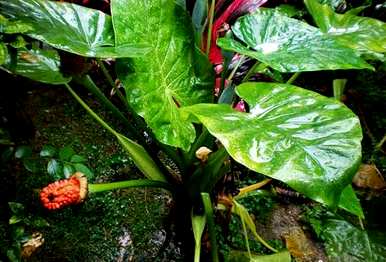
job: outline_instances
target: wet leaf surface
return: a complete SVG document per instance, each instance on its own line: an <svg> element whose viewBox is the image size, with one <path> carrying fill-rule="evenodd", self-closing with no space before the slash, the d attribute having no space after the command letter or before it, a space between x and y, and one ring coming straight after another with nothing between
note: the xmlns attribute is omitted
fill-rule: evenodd
<svg viewBox="0 0 386 262"><path fill-rule="evenodd" d="M335 39L346 46L365 54L372 54L382 58L385 56L381 53L386 53L386 24L378 20L367 17L356 16L348 13L344 14L337 14L327 5L322 5L316 0L305 0L306 5L315 22L322 31L327 35Z"/></svg>
<svg viewBox="0 0 386 262"><path fill-rule="evenodd" d="M17 58L16 65L13 67L11 62L9 61L3 66L15 74L23 76L31 79L37 81L50 84L61 84L68 83L71 79L71 78L63 76L60 70L60 58L58 53L56 50L48 49L39 49L37 48L29 50L25 48L19 48L17 54Z"/></svg>
<svg viewBox="0 0 386 262"><path fill-rule="evenodd" d="M343 262L376 261L386 261L386 246L385 246L378 242L373 242L366 231L357 228L348 222L343 220L333 219L329 219L323 224L323 228L321 232L321 236L324 241L326 251L331 261Z"/></svg>
<svg viewBox="0 0 386 262"><path fill-rule="evenodd" d="M238 19L232 28L234 35L238 40L230 38L222 38L218 40L217 44L225 50L233 51L256 59L264 63L281 72L292 72L326 70L343 69L352 69L373 68L363 60L350 48L346 47L334 39L323 34L319 29L299 20L287 17L279 12L272 9L260 9L253 14L244 16Z"/></svg>
<svg viewBox="0 0 386 262"><path fill-rule="evenodd" d="M140 2L132 0L113 0L112 5L112 13L117 45L122 45L132 41L151 46L151 52L146 56L129 60L120 60L117 67L117 73L125 88L128 101L137 113L141 115L152 129L158 140L166 144L188 150L195 137L195 131L193 125L181 117L179 107L190 105L201 102L209 102L211 98L213 79L213 71L206 57L201 54L199 50L195 49L190 17L184 9L173 1L158 0L149 2ZM134 8L135 12L126 12Z"/></svg>
<svg viewBox="0 0 386 262"><path fill-rule="evenodd" d="M294 189L317 201L330 205L337 205L343 188L349 184L360 162L361 156L361 144L362 134L358 118L347 108L342 104L332 99L324 97L316 93L294 86L284 84L262 83L244 83L235 89L239 96L247 102L250 108L250 113L241 113L234 110L228 105L200 104L183 109L189 114L193 115L193 119L204 124L210 133L220 140L230 155L238 162L255 171L284 182Z"/></svg>
<svg viewBox="0 0 386 262"><path fill-rule="evenodd" d="M114 33L110 16L96 10L87 8L74 4L43 0L31 0L27 1L19 0L0 0L0 13L10 20L25 25L31 27L26 33L31 37L40 40L56 48L83 56L92 57L102 57L106 58L115 57L128 57L144 55L148 50L145 46L135 44L131 42L121 46L114 47Z"/></svg>

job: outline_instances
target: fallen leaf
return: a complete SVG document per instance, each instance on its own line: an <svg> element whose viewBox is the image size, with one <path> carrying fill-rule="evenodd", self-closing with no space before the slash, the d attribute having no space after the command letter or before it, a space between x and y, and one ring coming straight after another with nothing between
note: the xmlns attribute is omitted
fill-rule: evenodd
<svg viewBox="0 0 386 262"><path fill-rule="evenodd" d="M356 187L361 188L365 188L375 190L382 190L386 188L386 184L384 179L382 175L375 165L373 164L362 164L353 179L353 183Z"/></svg>

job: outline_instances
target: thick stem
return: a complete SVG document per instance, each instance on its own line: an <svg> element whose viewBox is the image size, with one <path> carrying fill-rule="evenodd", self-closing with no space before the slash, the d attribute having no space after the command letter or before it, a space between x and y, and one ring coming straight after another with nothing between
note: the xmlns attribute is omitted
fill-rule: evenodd
<svg viewBox="0 0 386 262"><path fill-rule="evenodd" d="M131 188L136 187L134 188L143 187L162 188L167 190L172 191L172 188L170 184L159 181L149 180L144 179L141 179L137 180L130 180L118 182L109 183L93 184L89 184L88 187L89 193L95 193L125 188Z"/></svg>
<svg viewBox="0 0 386 262"><path fill-rule="evenodd" d="M214 220L214 216L211 199L208 193L201 193L201 195L204 207L207 222L209 235L211 246L211 251L212 261L215 262L219 262L218 251L216 236L215 225Z"/></svg>

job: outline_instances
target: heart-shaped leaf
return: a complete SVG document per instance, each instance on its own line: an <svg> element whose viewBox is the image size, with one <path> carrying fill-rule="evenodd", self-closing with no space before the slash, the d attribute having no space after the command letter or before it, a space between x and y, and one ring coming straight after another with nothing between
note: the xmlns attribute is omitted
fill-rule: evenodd
<svg viewBox="0 0 386 262"><path fill-rule="evenodd" d="M29 36L47 43L56 48L80 55L90 57L100 57L104 58L115 57L124 57L141 56L149 50L143 45L138 45L130 42L118 47L114 47L114 33L111 21L111 17L102 12L77 5L68 3L61 3L53 1L43 0L0 0L0 13L11 21L17 21L31 27L31 30L27 33Z"/></svg>
<svg viewBox="0 0 386 262"><path fill-rule="evenodd" d="M359 51L361 53L367 53L372 54L377 53L386 53L386 24L378 20L372 18L356 16L348 13L344 14L338 14L333 11L330 6L321 4L316 0L305 0L306 5L315 22L324 33L340 42L344 45ZM378 55L383 57L383 54L378 54Z"/></svg>
<svg viewBox="0 0 386 262"><path fill-rule="evenodd" d="M116 45L122 45L132 41L151 46L151 52L145 56L128 60L120 60L117 66L117 73L125 88L128 101L137 113L142 116L153 131L158 140L166 144L188 150L195 137L195 131L193 125L180 117L179 107L190 105L201 102L209 102L211 96L213 81L213 71L206 57L201 54L199 50L195 49L190 17L184 9L174 1L164 0L145 1L125 0L113 0L111 4L113 22L116 35ZM127 10L135 10L135 12L127 12Z"/></svg>
<svg viewBox="0 0 386 262"><path fill-rule="evenodd" d="M45 83L52 84L62 84L67 83L72 79L68 77L64 77L60 71L60 59L59 55L57 51L52 49L42 49L36 48L29 50L25 48L21 48L17 50L17 58L16 65L12 65L11 61L6 61L8 62L2 66L13 73L29 78L33 80Z"/></svg>
<svg viewBox="0 0 386 262"><path fill-rule="evenodd" d="M323 34L319 29L309 25L306 23L286 16L272 9L259 9L256 13L239 18L232 28L232 31L239 41L231 38L223 38L218 40L217 44L224 49L234 51L254 58L264 63L281 72L292 72L343 69L350 69L373 68L363 60L350 48L346 47L334 39Z"/></svg>
<svg viewBox="0 0 386 262"><path fill-rule="evenodd" d="M255 171L284 182L296 190L317 201L333 206L337 205L342 191L350 183L353 176L360 163L362 133L358 118L341 103L313 92L292 85L271 83L244 83L237 87L237 94L246 101L250 107L250 113L237 112L228 105L199 104L183 109L206 126L209 132L220 140L230 155L238 162Z"/></svg>

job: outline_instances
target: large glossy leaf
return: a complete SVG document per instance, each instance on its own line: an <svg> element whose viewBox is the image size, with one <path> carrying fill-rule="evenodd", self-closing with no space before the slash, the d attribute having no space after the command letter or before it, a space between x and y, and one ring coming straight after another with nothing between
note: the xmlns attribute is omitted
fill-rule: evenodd
<svg viewBox="0 0 386 262"><path fill-rule="evenodd" d="M232 157L237 161L251 169L284 182L296 190L317 201L330 205L337 205L342 190L351 183L351 179L360 163L362 133L358 118L341 103L313 92L292 85L269 83L245 83L237 87L237 94L246 101L250 108L250 113L237 112L227 105L200 104L183 109L192 115L207 127L210 133L219 139Z"/></svg>
<svg viewBox="0 0 386 262"><path fill-rule="evenodd" d="M114 47L114 34L111 21L111 17L99 11L68 3L63 3L45 0L0 0L0 13L12 21L17 21L32 28L28 33L29 36L47 43L59 49L80 55L90 57L129 57L142 55L148 51L143 45L134 44L130 42L118 47Z"/></svg>
<svg viewBox="0 0 386 262"><path fill-rule="evenodd" d="M386 260L386 247L377 241L373 241L367 232L357 228L348 222L340 219L328 219L322 223L322 229L320 234L324 241L325 249L330 261L343 262L354 262L369 261L374 262ZM384 233L382 238L385 239Z"/></svg>
<svg viewBox="0 0 386 262"><path fill-rule="evenodd" d="M36 48L29 50L25 48L21 48L17 50L17 60L15 66L12 65L10 59L2 66L11 72L31 79L37 81L50 84L61 84L68 83L71 79L71 78L63 76L59 69L60 63L60 59L59 55L56 50L48 49L42 49Z"/></svg>
<svg viewBox="0 0 386 262"><path fill-rule="evenodd" d="M259 9L256 13L239 18L232 28L232 31L239 41L231 38L223 38L218 40L218 45L224 49L234 51L254 58L267 64L278 71L285 72L313 71L322 70L373 68L363 60L350 48L344 46L331 37L326 36L318 29L303 22L286 16L272 9Z"/></svg>
<svg viewBox="0 0 386 262"><path fill-rule="evenodd" d="M141 115L152 129L158 140L166 144L187 150L195 137L195 131L193 125L180 117L179 107L190 105L201 102L209 101L212 88L213 71L207 60L199 51L195 50L191 22L189 16L183 8L174 1L166 0L138 1L132 0L112 0L112 14L117 44L122 45L132 41L152 46L152 50L148 55L130 60L122 60L118 63L117 70L118 75L125 87L128 101L137 113ZM135 12L127 12L127 10L135 10Z"/></svg>
<svg viewBox="0 0 386 262"><path fill-rule="evenodd" d="M320 4L317 0L305 0L306 5L315 22L322 31L329 36L337 40L343 44L359 51L362 53L382 53L386 52L386 24L378 20L372 18L356 16L351 14L337 14L327 5Z"/></svg>

